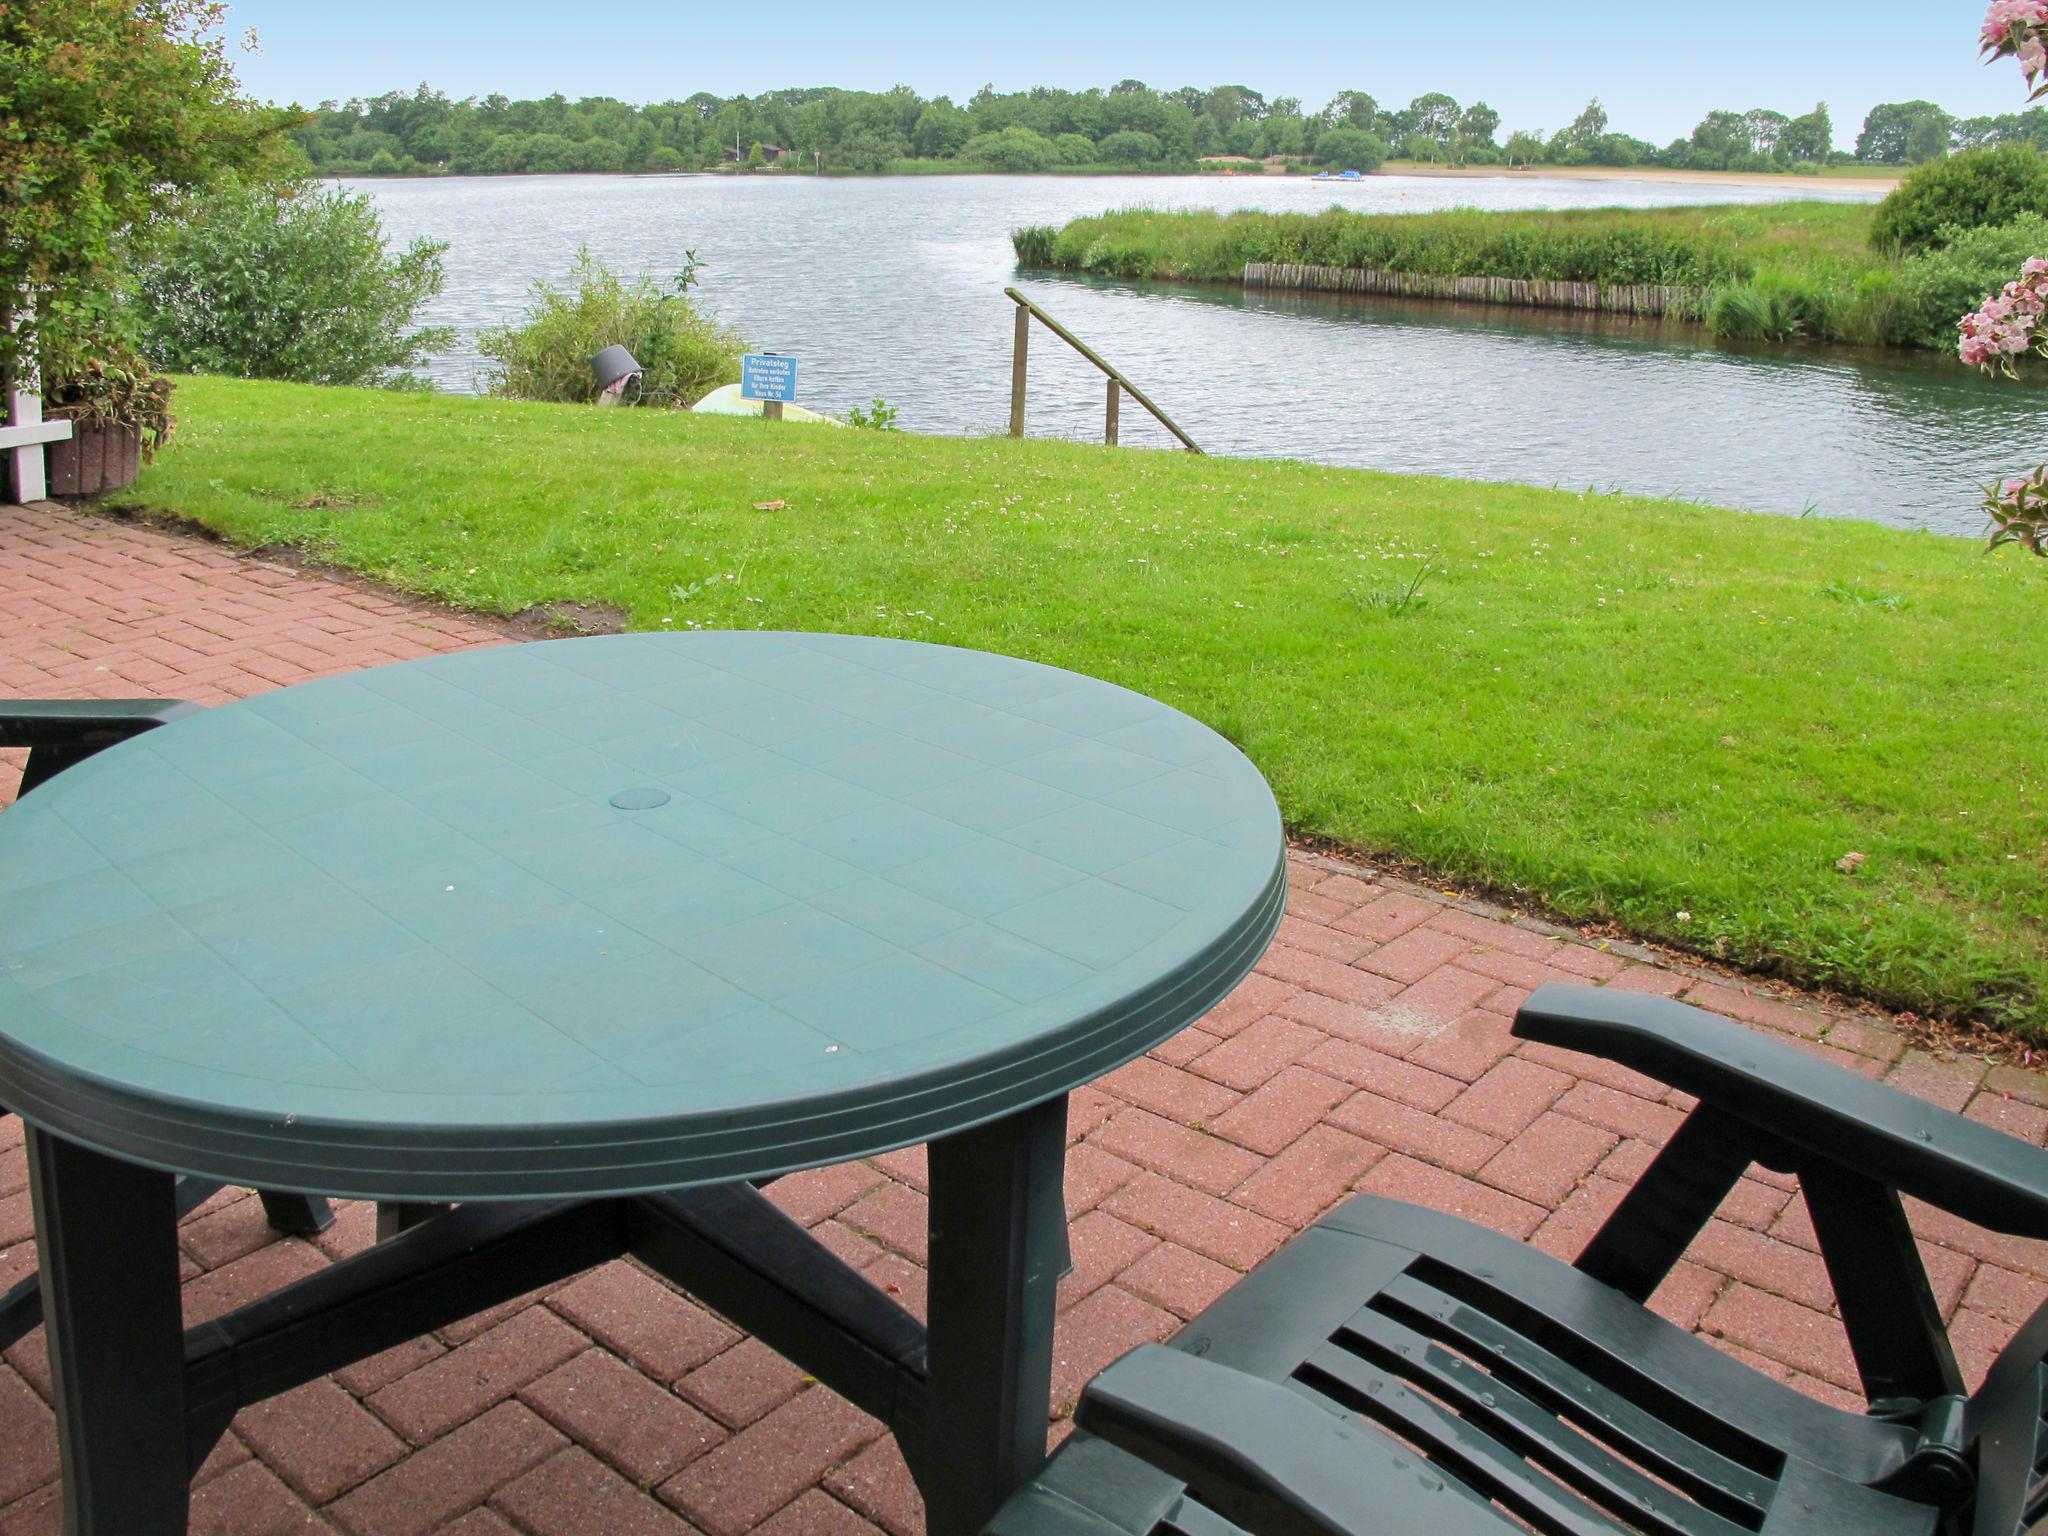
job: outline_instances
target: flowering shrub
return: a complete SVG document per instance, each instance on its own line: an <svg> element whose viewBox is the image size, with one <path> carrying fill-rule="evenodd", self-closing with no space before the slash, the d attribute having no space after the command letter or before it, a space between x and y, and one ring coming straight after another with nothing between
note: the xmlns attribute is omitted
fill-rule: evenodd
<svg viewBox="0 0 2048 1536"><path fill-rule="evenodd" d="M2007 283L2001 292L1959 321L1959 356L1964 363L1990 370L1996 368L2010 377L2018 377L2015 359L2037 349L2048 357L2048 336L2036 336L2043 312L2048 312L2048 258L2037 256L2026 259L2020 279Z"/></svg>
<svg viewBox="0 0 2048 1536"><path fill-rule="evenodd" d="M2036 255L2025 262L2020 277L1959 322L1959 355L1965 363L2017 377L2017 358L2035 351L2048 358L2048 336L2038 334L2043 313L2048 310L2048 259ZM2048 0L1993 0L1981 32L1982 53L1988 61L2008 57L2017 60L2034 101L2048 93ZM2020 544L2036 555L2048 555L2048 464L2028 476L2008 479L1986 489L1984 508L1992 521L1991 545Z"/></svg>
<svg viewBox="0 0 2048 1536"><path fill-rule="evenodd" d="M2048 554L2048 465L2043 465L2027 477L2009 479L1998 485L1987 488L1985 506L1994 525L1989 545L1994 548L2011 543L2020 544L2036 555Z"/></svg>
<svg viewBox="0 0 2048 1536"><path fill-rule="evenodd" d="M1988 11L1981 33L1982 51L1987 59L2010 57L2017 59L2032 93L2029 100L2048 95L2048 83L2042 83L2041 77L2048 72L2048 0L1994 0Z"/></svg>

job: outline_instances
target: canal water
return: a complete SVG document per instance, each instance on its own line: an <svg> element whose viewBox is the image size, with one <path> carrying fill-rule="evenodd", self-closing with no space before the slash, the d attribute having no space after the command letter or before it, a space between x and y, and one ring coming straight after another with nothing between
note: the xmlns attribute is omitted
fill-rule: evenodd
<svg viewBox="0 0 2048 1536"><path fill-rule="evenodd" d="M884 397L909 431L998 432L1007 424L1012 308L1001 289L1014 283L1124 371L1211 453L1292 457L1379 469L1674 496L1766 512L1865 518L1962 535L1981 531L1977 485L2048 458L2048 390L1997 384L1940 358L1839 349L1719 345L1698 328L1452 305L1076 279L1015 270L1009 230L1124 206L1322 210L1334 201L1374 212L1771 201L1778 186L1661 180L1596 181L1519 175L1470 179L1383 177L1342 189L1297 178L906 177L881 179L541 177L366 181L394 240L447 240L447 287L427 318L456 328L459 344L428 370L443 389L478 388L477 330L520 316L534 279L562 280L581 245L625 273L674 274L690 248L705 262L699 299L757 347L798 356L801 403L835 413ZM1100 439L1102 378L1041 329L1034 334L1029 429L1035 435ZM1129 401L1120 423L1126 444L1165 447L1172 441ZM1869 186L1843 180L1821 194L1843 200L1875 198Z"/></svg>

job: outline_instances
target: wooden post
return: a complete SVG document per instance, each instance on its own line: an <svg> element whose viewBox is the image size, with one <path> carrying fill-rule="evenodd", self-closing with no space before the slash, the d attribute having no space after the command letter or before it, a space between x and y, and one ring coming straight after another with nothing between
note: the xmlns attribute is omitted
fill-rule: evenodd
<svg viewBox="0 0 2048 1536"><path fill-rule="evenodd" d="M1034 317L1134 399L1190 452L1201 453L1199 446L1137 386L1058 321L1014 288L1005 288L1004 293L1018 306L1017 345L1013 375L1012 436L1022 436L1025 365L1029 318Z"/></svg>
<svg viewBox="0 0 2048 1536"><path fill-rule="evenodd" d="M770 421L780 421L784 419L783 402L778 400L765 400L763 404L763 418Z"/></svg>
<svg viewBox="0 0 2048 1536"><path fill-rule="evenodd" d="M12 459L12 499L24 503L47 498L44 444L68 439L74 434L70 421L43 422L40 379L32 354L25 354L19 365L4 382L4 392L0 392L0 460ZM20 332L25 313L10 308L6 316L9 332Z"/></svg>
<svg viewBox="0 0 2048 1536"><path fill-rule="evenodd" d="M1118 442L1120 400L1120 385L1114 377L1107 380L1107 393L1105 427L1105 443L1109 446L1116 446Z"/></svg>
<svg viewBox="0 0 2048 1536"><path fill-rule="evenodd" d="M1020 439L1024 434L1028 348L1031 314L1020 304L1016 309L1009 436Z"/></svg>

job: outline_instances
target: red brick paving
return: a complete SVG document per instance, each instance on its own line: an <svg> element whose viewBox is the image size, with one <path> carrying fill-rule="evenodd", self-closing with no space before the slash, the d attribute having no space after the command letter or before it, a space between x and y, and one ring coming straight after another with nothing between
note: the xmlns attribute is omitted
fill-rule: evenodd
<svg viewBox="0 0 2048 1536"><path fill-rule="evenodd" d="M1678 1122L1683 1101L1639 1073L1510 1037L1507 1020L1526 988L1554 975L1688 998L2037 1143L2048 1144L2048 1079L1910 1048L1879 1019L1543 930L1362 870L1297 853L1286 932L1252 977L1197 1028L1073 1098L1068 1192L1076 1270L1062 1286L1054 1394L1063 1412L1093 1373L1135 1343L1164 1336L1282 1241L1353 1190L1372 1190L1457 1212L1567 1257L1577 1250ZM360 1536L539 1536L599 1529L689 1536L921 1536L920 1508L900 1456L879 1425L663 1283L621 1262L245 1411L199 1476L192 1529L229 1536L305 1531ZM0 509L0 693L28 696L163 694L216 702L325 673L506 640L498 629L363 587L241 557L202 541L47 505ZM1660 1311L1816 1397L1846 1403L1855 1378L1805 1212L1782 1177L1756 1170L1653 1300ZM924 1162L916 1150L785 1180L774 1198L914 1311L923 1309ZM352 1205L318 1242L276 1239L253 1197L225 1191L181 1229L189 1315L204 1318L361 1248L370 1238L368 1209ZM1930 1275L1967 1370L1980 1374L2015 1325L2048 1296L2048 1245L2003 1238L1916 1208ZM7 1352L0 1380L0 1536L57 1530L48 1370L39 1333ZM19 1122L0 1122L0 1288L31 1267Z"/></svg>

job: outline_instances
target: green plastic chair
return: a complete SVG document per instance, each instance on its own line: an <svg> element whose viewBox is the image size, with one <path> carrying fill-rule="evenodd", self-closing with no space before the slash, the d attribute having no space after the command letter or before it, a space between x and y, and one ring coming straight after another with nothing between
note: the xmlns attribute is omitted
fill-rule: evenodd
<svg viewBox="0 0 2048 1536"><path fill-rule="evenodd" d="M1618 1061L1694 1095L1700 1104L1573 1265L1455 1217L1377 1197L1354 1197L1271 1258L1166 1344L1141 1347L1108 1369L1083 1394L1076 1433L988 1527L990 1536L1527 1536L2001 1536L2048 1532L2048 1306L2021 1328L1976 1392L1966 1393L1901 1202L1909 1195L1994 1232L2048 1239L2048 1152L1819 1060L1791 1045L1666 999L1580 987L1544 986L1520 1010L1516 1034ZM1823 1405L1649 1311L1649 1297L1752 1162L1799 1177L1869 1405L1862 1415Z"/></svg>
<svg viewBox="0 0 2048 1536"><path fill-rule="evenodd" d="M19 784L20 795L32 792L56 774L102 750L197 711L200 705L168 700L0 701L0 748L27 748L30 753ZM333 1214L326 1199L260 1190L267 1219L274 1229L287 1234L314 1235L333 1223ZM40 1278L32 1274L0 1296L0 1350L10 1346L41 1323ZM177 1200L180 1217L196 1208L222 1187L217 1183L185 1176L178 1181ZM0 1117L9 1112L0 1102Z"/></svg>

